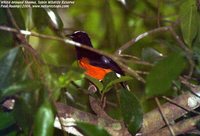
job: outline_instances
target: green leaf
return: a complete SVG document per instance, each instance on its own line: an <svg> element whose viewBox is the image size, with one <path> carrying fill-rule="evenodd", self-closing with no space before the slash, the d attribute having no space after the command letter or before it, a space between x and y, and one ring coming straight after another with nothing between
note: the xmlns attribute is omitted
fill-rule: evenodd
<svg viewBox="0 0 200 136"><path fill-rule="evenodd" d="M6 9L2 8L0 8L0 18L1 16L0 24L4 24L8 23L8 20L6 14L7 16Z"/></svg>
<svg viewBox="0 0 200 136"><path fill-rule="evenodd" d="M56 30L62 30L63 29L63 25L62 21L60 17L56 11L48 8L45 9L45 10L47 13L48 14L51 26Z"/></svg>
<svg viewBox="0 0 200 136"><path fill-rule="evenodd" d="M82 122L78 122L76 123L78 128L81 129L81 133L82 131L84 135L89 136L110 136L110 135L106 130L99 126L97 126L90 124Z"/></svg>
<svg viewBox="0 0 200 136"><path fill-rule="evenodd" d="M12 16L13 16L15 21L16 21L17 27L18 25L20 29L25 29L25 22L22 14L20 10L21 9L15 8L11 8Z"/></svg>
<svg viewBox="0 0 200 136"><path fill-rule="evenodd" d="M40 85L41 84L37 81L31 81L33 82L27 81L21 81L23 82L18 82L14 84L9 86L9 87L6 88L1 90L0 95L0 100L4 97L10 96L23 91L23 92L28 91L35 89L38 89Z"/></svg>
<svg viewBox="0 0 200 136"><path fill-rule="evenodd" d="M153 48L147 47L149 48L144 48L142 51L142 59L146 61L152 62L152 63L159 60L160 58L161 60L162 55L163 57L162 53L159 52Z"/></svg>
<svg viewBox="0 0 200 136"><path fill-rule="evenodd" d="M35 121L34 136L53 136L53 132L54 128L53 124L54 122L54 115L52 107L50 103L48 102L50 101L45 101L40 107L36 115Z"/></svg>
<svg viewBox="0 0 200 136"><path fill-rule="evenodd" d="M148 96L152 96L163 95L167 93L166 91L171 87L172 81L176 79L181 73L183 70L185 66L185 61L181 53L174 53L172 54L166 58L165 58L157 63L153 68L147 77L146 82L147 82L146 85L145 91Z"/></svg>
<svg viewBox="0 0 200 136"><path fill-rule="evenodd" d="M76 61L71 65L71 66L67 72L68 73L63 73L63 74L59 76L58 80L60 87L64 87L68 86L71 81L77 81L84 78L85 77L83 73L84 71L84 70L79 68Z"/></svg>
<svg viewBox="0 0 200 136"><path fill-rule="evenodd" d="M116 84L127 81L133 79L132 77L126 76L122 76L119 78L117 77L115 72L112 72L108 73L105 77L102 82L104 87L102 90L102 93L106 93L107 92Z"/></svg>
<svg viewBox="0 0 200 136"><path fill-rule="evenodd" d="M1 76L0 81L0 89L4 88L7 84L6 83L7 78L9 77L9 73L10 73L12 69L18 53L19 52L19 48L14 48L10 50L0 59L0 78Z"/></svg>
<svg viewBox="0 0 200 136"><path fill-rule="evenodd" d="M14 124L15 122L15 118L14 120L12 112L0 112L0 121L1 119L0 124L0 130L2 130Z"/></svg>
<svg viewBox="0 0 200 136"><path fill-rule="evenodd" d="M197 48L200 48L199 46L200 44L200 13L198 13L197 17L198 23L197 21L198 25L197 34L195 38L192 46L193 46L193 50L195 51L199 49Z"/></svg>
<svg viewBox="0 0 200 136"><path fill-rule="evenodd" d="M200 120L197 120L196 122L196 126L199 131L200 129Z"/></svg>
<svg viewBox="0 0 200 136"><path fill-rule="evenodd" d="M140 103L134 94L129 91L125 89L122 89L118 92L120 92L120 107L123 119L129 131L132 135L135 135L136 133L140 128L142 124L143 119L143 115L142 108Z"/></svg>
<svg viewBox="0 0 200 136"><path fill-rule="evenodd" d="M119 78L114 80L110 80L112 81L108 83L104 88L102 92L104 93L110 90L113 86L113 85L123 82L130 80L134 79L133 78L129 76L123 76Z"/></svg>
<svg viewBox="0 0 200 136"><path fill-rule="evenodd" d="M198 14L196 5L196 1L194 0L185 0L181 6L180 11L181 28L181 29L183 36L184 40L190 48L192 45L192 43L194 39L197 34L198 28L198 22L200 21L198 17Z"/></svg>
<svg viewBox="0 0 200 136"><path fill-rule="evenodd" d="M136 0L119 0L126 8L126 9L130 10L134 9L134 8L136 5Z"/></svg>
<svg viewBox="0 0 200 136"><path fill-rule="evenodd" d="M0 30L0 57L2 57L2 54L7 50L13 46L13 34L9 32ZM9 20L8 22L8 18L7 13L5 8L0 8L0 19L1 17L0 22L0 24L3 25L8 24Z"/></svg>
<svg viewBox="0 0 200 136"><path fill-rule="evenodd" d="M33 20L34 26L35 26L37 30L41 31L45 31L44 30L48 25L48 19L49 21L48 16L44 9L40 8L41 9L32 9L33 11Z"/></svg>
<svg viewBox="0 0 200 136"><path fill-rule="evenodd" d="M89 76L86 75L86 78L90 81L97 87L100 92L101 92L103 88L103 84L98 80Z"/></svg>
<svg viewBox="0 0 200 136"><path fill-rule="evenodd" d="M198 65L195 65L195 72L197 74L198 77L200 75L200 48L198 46L194 46L194 48L193 48L193 54L195 55L193 57L194 57L194 59L197 62L196 64ZM200 44L200 41L198 42L199 44L196 44L196 45L199 45ZM200 38L200 37L199 37ZM200 40L200 39L199 40Z"/></svg>
<svg viewBox="0 0 200 136"><path fill-rule="evenodd" d="M25 22L25 26L26 30L31 30L33 27L33 19L32 15L33 11L32 13L32 8L27 8L29 9L24 8L20 8L21 13L25 21L23 22Z"/></svg>
<svg viewBox="0 0 200 136"><path fill-rule="evenodd" d="M117 77L115 72L111 72L107 74L106 75L103 80L102 82L104 86L106 86L112 81L118 79L118 77Z"/></svg>
<svg viewBox="0 0 200 136"><path fill-rule="evenodd" d="M4 132L4 129L2 133L2 131L0 131L0 135L5 136L5 135L8 136L15 136L19 135L19 132L15 130L14 131L10 130L10 128L8 128L9 130L9 133L6 129ZM11 129L12 129L13 128L11 128Z"/></svg>
<svg viewBox="0 0 200 136"><path fill-rule="evenodd" d="M34 24L37 29L41 31L43 31L46 27L51 26L50 28L53 28L55 30L62 30L63 28L63 24L61 19L56 11L57 10L48 9L50 8L44 8L46 9L40 8L42 9L33 9L33 18Z"/></svg>
<svg viewBox="0 0 200 136"><path fill-rule="evenodd" d="M20 98L16 99L16 100L13 112L14 117L16 121L19 126L23 131L23 134L24 132L27 136L28 134L30 129L31 129L33 122L33 117L35 114L35 112L32 112L31 105L24 100L24 98Z"/></svg>

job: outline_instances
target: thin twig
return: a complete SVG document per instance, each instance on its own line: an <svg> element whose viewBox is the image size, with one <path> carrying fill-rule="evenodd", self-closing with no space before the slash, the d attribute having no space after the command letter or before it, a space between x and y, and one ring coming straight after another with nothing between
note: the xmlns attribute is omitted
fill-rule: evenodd
<svg viewBox="0 0 200 136"><path fill-rule="evenodd" d="M192 51L190 49L186 47L184 43L180 38L176 32L174 31L173 27L169 27L169 31L175 39L180 47L185 51L186 55L187 58L189 63L190 63L190 68L188 76L191 77L192 73L193 73L193 70L195 65L192 59Z"/></svg>
<svg viewBox="0 0 200 136"><path fill-rule="evenodd" d="M169 30L169 26L164 26L166 27L162 27L156 28L147 32L145 32L139 35L135 38L132 39L120 47L115 53L115 54L119 54L118 55L122 53L123 51L127 49L132 45L133 45L137 42L145 37L146 37L152 34L159 32L168 31Z"/></svg>
<svg viewBox="0 0 200 136"><path fill-rule="evenodd" d="M5 10L7 10L7 13L12 24L16 29L17 30L13 29L14 32L15 30L16 36L20 42L21 44L20 46L26 49L25 52L26 50L30 52L30 53L33 57L33 59L35 59L36 61L36 59L40 61L38 62L42 62L42 58L41 60L39 56L37 53L27 41L25 37L25 36L20 33L20 28L15 19L10 9L9 8ZM23 54L25 58L25 63L28 63L29 61L28 57L29 53L24 53L23 51ZM34 77L32 73L33 72L29 72L31 78L33 79Z"/></svg>
<svg viewBox="0 0 200 136"><path fill-rule="evenodd" d="M159 109L155 109L149 112L144 115L144 120L143 125L140 131L143 135L148 135L148 134L157 132L160 129L166 125L166 124L163 119L159 111ZM165 116L168 120L169 122L173 122L173 121L178 119L188 113L184 110L169 102L166 103L162 105L162 110ZM188 100L192 97L193 97L191 93L189 92L185 92L181 95L180 95L173 99L173 101L177 103L177 104L187 108L187 109L192 110L193 110L199 107L200 105L198 102L195 106L189 106L188 104ZM199 93L199 89L193 90L193 91L197 93L198 91Z"/></svg>
<svg viewBox="0 0 200 136"><path fill-rule="evenodd" d="M166 124L169 129L170 132L172 136L175 136L175 134L169 123L167 119L163 113L161 105L157 97L156 96L155 100L158 106L160 112L162 116L164 121L165 121Z"/></svg>
<svg viewBox="0 0 200 136"><path fill-rule="evenodd" d="M11 20L12 25L18 30L19 33L20 29L20 28L16 22L14 18L10 9L8 8L6 9L9 16Z"/></svg>
<svg viewBox="0 0 200 136"><path fill-rule="evenodd" d="M60 124L61 128L63 132L63 136L67 136L67 135L64 131L65 129L60 116L58 113L57 109L56 111L56 115L58 118L58 120ZM56 110L56 102L53 102L54 107Z"/></svg>
<svg viewBox="0 0 200 136"><path fill-rule="evenodd" d="M161 25L160 20L161 22L161 17L160 13L161 15L160 10L160 6L161 4L160 0L157 0L157 7L158 5L157 12L157 24L159 28Z"/></svg>
<svg viewBox="0 0 200 136"><path fill-rule="evenodd" d="M172 26L169 27L169 32L170 32L177 42L178 43L180 43L178 45L183 49L185 49L183 50L189 53L191 53L191 51L185 46L184 42L180 39L179 35L175 32Z"/></svg>
<svg viewBox="0 0 200 136"><path fill-rule="evenodd" d="M200 120L200 116L199 115L188 119L187 119L180 121L177 123L171 126L177 135L183 134L187 134L186 133L191 131L197 129L196 126L197 121ZM148 136L170 136L171 134L168 129L168 128L165 127L163 128L158 131L154 133L149 134Z"/></svg>
<svg viewBox="0 0 200 136"><path fill-rule="evenodd" d="M138 74L147 75L150 73L145 71L140 71L136 70L136 71Z"/></svg>
<svg viewBox="0 0 200 136"><path fill-rule="evenodd" d="M190 49L186 47L184 43L176 33L173 28L172 26L166 26L162 27L156 28L147 32L143 33L139 35L135 38L134 38L123 45L115 52L115 54L120 55L120 54L131 46L135 44L137 42L145 37L146 37L152 34L165 31L169 31L171 34L175 39L180 47L185 51L186 55L187 58L189 63L190 63L190 67L189 74L187 75L191 76L192 75L195 64L194 63L191 56L192 53Z"/></svg>
<svg viewBox="0 0 200 136"><path fill-rule="evenodd" d="M121 54L118 56L130 58L134 60L141 60L141 59L135 56L127 54Z"/></svg>
<svg viewBox="0 0 200 136"><path fill-rule="evenodd" d="M192 59L192 51L188 48L186 46L182 40L180 38L176 32L174 31L173 27L170 27L169 30L170 32L177 42L178 43L180 43L178 45L185 51L186 55L187 58L189 63L190 63L190 68L188 76L191 77L191 76L193 72L194 65L195 65Z"/></svg>
<svg viewBox="0 0 200 136"><path fill-rule="evenodd" d="M6 9L9 16L12 24L16 29L16 30L13 29L13 31L16 31L15 33L19 34L15 36L17 36L17 37L23 45L26 45L21 47L23 47L29 51L31 52L31 55L32 53L34 57L41 62L42 62L42 61L39 56L38 54L27 41L25 37L20 32L20 28L15 19L10 9L8 9L10 8Z"/></svg>
<svg viewBox="0 0 200 136"><path fill-rule="evenodd" d="M132 59L133 60L129 60L122 58L120 58L120 62L121 61L125 63L131 62L132 63L136 64L149 66L153 66L154 65L150 63L145 61L140 60L136 60Z"/></svg>
<svg viewBox="0 0 200 136"><path fill-rule="evenodd" d="M134 63L144 65L152 66L154 65L146 61L144 61L139 58L138 57L126 54L120 54L119 56L127 58L132 60L133 62ZM129 60L125 59L121 59L122 61L126 62Z"/></svg>
<svg viewBox="0 0 200 136"><path fill-rule="evenodd" d="M179 77L182 84L183 84L190 89L188 91L195 96L199 98L200 98L200 95L194 92L196 91L193 90L200 90L200 87L189 82L184 78L183 77Z"/></svg>
<svg viewBox="0 0 200 136"><path fill-rule="evenodd" d="M125 71L129 74L137 79L137 80L143 82L141 83L145 83L146 82L143 77L140 76L136 71L129 67L120 62L117 62L118 65ZM115 61L116 61L116 60L115 59Z"/></svg>
<svg viewBox="0 0 200 136"><path fill-rule="evenodd" d="M188 112L191 112L195 114L200 115L200 112L193 110L189 109L178 104L176 102L169 98L165 96L162 96L162 98L173 104L182 109Z"/></svg>

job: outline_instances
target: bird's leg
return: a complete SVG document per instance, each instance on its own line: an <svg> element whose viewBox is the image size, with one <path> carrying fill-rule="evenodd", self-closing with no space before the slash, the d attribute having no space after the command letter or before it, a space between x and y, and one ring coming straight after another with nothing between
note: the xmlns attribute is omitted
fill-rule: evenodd
<svg viewBox="0 0 200 136"><path fill-rule="evenodd" d="M103 110L106 106L106 97L103 93L101 96L101 106Z"/></svg>

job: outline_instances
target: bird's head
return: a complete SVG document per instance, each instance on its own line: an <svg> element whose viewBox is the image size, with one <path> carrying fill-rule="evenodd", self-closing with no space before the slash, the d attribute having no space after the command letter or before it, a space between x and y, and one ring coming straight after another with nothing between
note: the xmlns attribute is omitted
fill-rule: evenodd
<svg viewBox="0 0 200 136"><path fill-rule="evenodd" d="M70 38L74 41L79 43L82 44L92 47L92 45L89 37L87 33L83 31L75 31L74 33L70 35Z"/></svg>

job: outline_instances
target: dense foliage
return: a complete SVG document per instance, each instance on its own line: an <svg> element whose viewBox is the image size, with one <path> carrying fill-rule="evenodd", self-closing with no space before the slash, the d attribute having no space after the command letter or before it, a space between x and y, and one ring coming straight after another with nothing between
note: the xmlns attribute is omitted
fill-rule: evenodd
<svg viewBox="0 0 200 136"><path fill-rule="evenodd" d="M0 101L1 105L0 112L0 135L39 135L43 136L60 135L64 135L67 133L58 129L53 126L58 110L55 105L59 102L66 104L85 112L93 113L88 97L88 87L92 82L98 90L94 97L99 100L106 96L106 103L105 112L114 119L123 120L130 133L134 134L138 132L142 124L143 118L143 114L157 107L154 98L165 95L169 96L172 98L181 94L184 89L181 84L179 77L184 76L192 80L193 84L198 84L200 73L200 17L198 1L192 0L128 0L100 0L96 1L88 0L75 0L75 4L65 9L6 9L0 8ZM113 73L108 74L102 82L100 82L84 75L84 71L78 67L74 45L52 38L55 37L62 39L67 38L64 36L78 30L83 30L89 34L95 49L115 55L117 63L122 63L126 76L120 78L116 78ZM110 135L103 129L93 125L82 122L77 122L78 127L84 133L91 136L95 133L101 135ZM5 107L4 102L15 99L14 108L9 110ZM35 32L40 35L28 35L20 34L19 30L24 30ZM124 89L120 86L120 82L126 82L129 86L131 91ZM15 28L15 33L9 29L2 29L5 27ZM43 37L42 34L44 34L53 37ZM119 49L123 49L120 55L118 53ZM51 18L53 13L56 18ZM125 44L131 44L126 47Z"/></svg>

